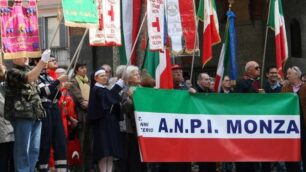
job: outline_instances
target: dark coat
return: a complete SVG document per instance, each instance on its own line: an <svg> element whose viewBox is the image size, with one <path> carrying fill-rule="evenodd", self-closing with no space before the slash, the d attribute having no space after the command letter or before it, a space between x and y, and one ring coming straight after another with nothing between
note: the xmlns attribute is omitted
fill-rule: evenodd
<svg viewBox="0 0 306 172"><path fill-rule="evenodd" d="M120 116L115 108L119 107L121 106L115 106L119 104L121 99L119 93L122 88L116 84L110 91L105 87L95 86L91 88L89 100L87 120L92 125L93 137L93 159L96 163L103 158L109 156L117 158L121 158L123 153L122 152L122 148L120 138L120 129L119 124Z"/></svg>

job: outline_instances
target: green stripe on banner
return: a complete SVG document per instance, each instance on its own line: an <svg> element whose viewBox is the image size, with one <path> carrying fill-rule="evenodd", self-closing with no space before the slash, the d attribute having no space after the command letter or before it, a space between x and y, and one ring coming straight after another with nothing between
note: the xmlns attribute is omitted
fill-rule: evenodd
<svg viewBox="0 0 306 172"><path fill-rule="evenodd" d="M299 100L297 95L293 93L267 94L246 93L220 94L209 93L209 94L200 93L196 94L191 94L187 91L177 90L168 90L144 88L137 88L134 93L133 98L135 106L135 111L142 112L160 112L164 113L193 114L227 115L299 115Z"/></svg>

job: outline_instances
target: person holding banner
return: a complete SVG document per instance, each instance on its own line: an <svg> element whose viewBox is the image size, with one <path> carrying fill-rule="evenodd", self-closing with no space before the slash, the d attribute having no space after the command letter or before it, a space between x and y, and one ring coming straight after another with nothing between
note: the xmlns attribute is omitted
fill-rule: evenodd
<svg viewBox="0 0 306 172"><path fill-rule="evenodd" d="M11 120L14 128L15 139L14 150L14 154L15 172L33 172L38 159L40 147L41 129L41 119L45 118L46 116L44 109L42 105L41 100L38 93L38 86L36 82L40 74L41 70L45 68L46 65L49 60L51 51L49 49L44 51L42 55L41 59L36 66L32 70L28 64L28 58L19 58L13 60L13 68L8 71L6 76L7 88L5 98L6 101L4 111L6 118Z"/></svg>
<svg viewBox="0 0 306 172"><path fill-rule="evenodd" d="M55 164L55 169L62 172L67 169L67 155L66 157L67 148L66 139L63 124L59 107L58 101L61 96L61 92L59 90L60 84L67 81L68 77L66 74L62 75L57 78L52 78L47 71L54 71L58 66L55 58L51 57L49 60L45 70L40 73L39 80L39 87L42 104L46 112L47 116L46 118L42 119L42 130L40 151L39 158L39 171L44 172L48 171L49 169L50 150L53 148Z"/></svg>
<svg viewBox="0 0 306 172"><path fill-rule="evenodd" d="M117 110L113 106L120 103L120 97L119 93L122 89L124 85L123 79L119 79L116 83L111 89L107 89L108 79L105 69L98 69L92 76L91 86L89 99L87 121L92 125L93 139L93 160L98 163L99 169L100 172L112 172L114 158L122 158L122 151L120 141L120 133L119 120L120 118L118 113L113 113Z"/></svg>
<svg viewBox="0 0 306 172"><path fill-rule="evenodd" d="M122 96L122 112L124 115L124 119L126 131L126 136L124 141L126 146L124 146L124 156L121 162L122 171L125 172L143 172L147 171L146 164L142 163L141 160L138 141L136 125L135 119L134 108L133 98L132 97L134 88L140 86L141 81L138 67L134 66L128 66L123 74L123 77L125 81L129 87L123 91Z"/></svg>
<svg viewBox="0 0 306 172"><path fill-rule="evenodd" d="M250 61L246 63L245 68L245 74L241 80L238 80L237 84L234 90L235 93L257 93L262 92L263 89L260 89L260 82L259 78L260 74L260 68L258 63L254 61ZM236 172L255 172L255 163L247 162L237 162L236 165Z"/></svg>
<svg viewBox="0 0 306 172"><path fill-rule="evenodd" d="M303 115L306 115L306 85L301 79L302 72L301 72L300 68L296 66L292 66L287 69L287 75L288 82L286 82L282 89L282 92L291 92L295 93L299 96L300 102L300 117L301 137L301 155L303 167L304 170L306 170L306 136L305 129L306 117ZM301 171L301 169L300 162L286 162L286 164L287 172L297 172Z"/></svg>

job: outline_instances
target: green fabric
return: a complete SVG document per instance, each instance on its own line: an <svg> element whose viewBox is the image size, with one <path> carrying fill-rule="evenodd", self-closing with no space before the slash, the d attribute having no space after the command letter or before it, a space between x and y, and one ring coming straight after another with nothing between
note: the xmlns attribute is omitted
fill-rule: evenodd
<svg viewBox="0 0 306 172"><path fill-rule="evenodd" d="M97 8L95 2L95 0L62 0L63 9L64 13L65 20L66 22L77 23L82 23L97 24L98 22L98 13Z"/></svg>
<svg viewBox="0 0 306 172"><path fill-rule="evenodd" d="M161 90L145 88L137 88L133 94L133 98L135 106L135 111L144 112L174 113L187 114L199 114L222 115L299 115L299 100L297 95L292 93L270 94L247 93L241 94L236 93L228 94L219 94L215 93L205 94L201 93L191 94L187 91L177 90Z"/></svg>
<svg viewBox="0 0 306 172"><path fill-rule="evenodd" d="M149 50L149 49L148 47L145 53L145 57L144 62L143 69L145 69L150 76L155 79L156 76L155 75L156 69L159 64L159 53L158 51L154 51L154 52Z"/></svg>

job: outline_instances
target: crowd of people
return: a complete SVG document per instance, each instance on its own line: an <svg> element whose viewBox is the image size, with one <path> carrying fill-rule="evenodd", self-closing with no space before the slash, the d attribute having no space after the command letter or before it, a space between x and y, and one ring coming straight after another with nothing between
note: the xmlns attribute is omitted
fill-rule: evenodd
<svg viewBox="0 0 306 172"><path fill-rule="evenodd" d="M104 64L88 76L86 64L80 62L74 67L72 77L68 77L69 71L58 66L56 57L51 56L50 50L46 50L39 61L33 66L29 65L27 58L13 59L13 68L6 70L4 64L0 64L0 78L2 82L0 88L0 170L4 172L14 171L18 172L49 171L62 172L66 171L85 172L97 171L102 172L181 172L191 172L196 165L198 172L253 172L257 171L270 172L275 169L279 172L298 172L306 168L305 130L306 100L306 77L297 66L288 67L286 74L287 80L283 80L279 77L277 67L269 66L265 72L267 80L261 89L259 77L261 70L257 62L253 61L246 63L244 76L233 85L229 76L224 76L220 93L228 94L233 93L260 93L264 94L286 92L293 92L299 94L301 111L301 148L302 162L265 162L259 163L247 162L225 163L205 162L183 163L179 162L167 163L145 163L141 162L137 137L132 94L136 87L155 87L155 80L147 74L145 70L141 71L138 67L131 65L121 65L117 67L114 76L110 65ZM198 75L195 86L183 76L183 68L178 65L173 65L172 70L174 89L186 90L192 93L214 93L214 86L212 78L208 73L202 72Z"/></svg>

